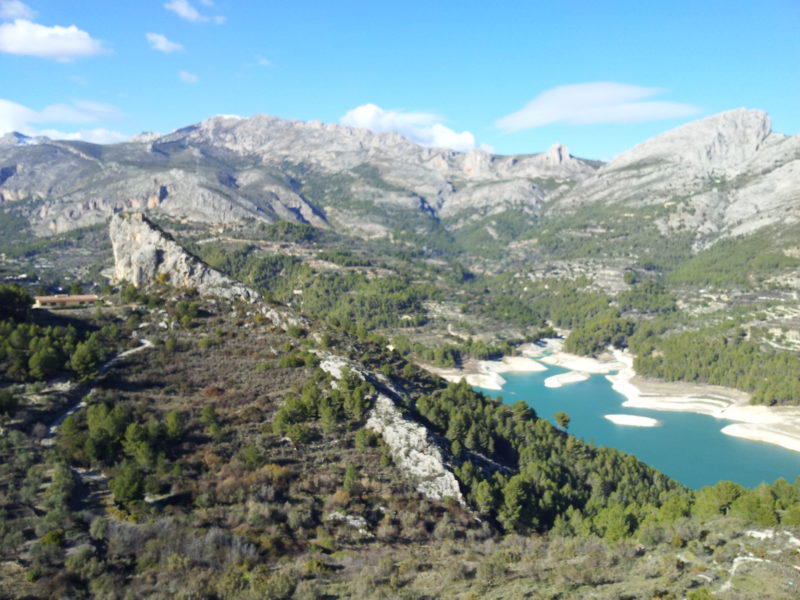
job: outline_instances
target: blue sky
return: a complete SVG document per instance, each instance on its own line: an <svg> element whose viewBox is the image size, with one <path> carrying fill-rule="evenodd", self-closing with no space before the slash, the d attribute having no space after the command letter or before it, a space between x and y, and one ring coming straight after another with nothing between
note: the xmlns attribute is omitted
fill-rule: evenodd
<svg viewBox="0 0 800 600"><path fill-rule="evenodd" d="M139 0L133 3L101 0L0 0L0 133L12 130L109 142L144 131L166 132L217 114L270 114L283 118L339 122L381 130L393 129L420 143L446 145L461 150L482 146L503 154L541 152L557 141L566 144L574 155L604 160L658 133L688 121L737 107L762 108L772 116L774 130L793 135L800 132L800 8L798 0L539 1L497 3L439 0L369 1Z"/></svg>

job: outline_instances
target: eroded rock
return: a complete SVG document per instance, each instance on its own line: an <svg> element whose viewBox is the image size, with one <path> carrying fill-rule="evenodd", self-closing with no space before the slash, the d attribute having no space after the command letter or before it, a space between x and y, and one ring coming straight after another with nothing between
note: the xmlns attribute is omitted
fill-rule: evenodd
<svg viewBox="0 0 800 600"><path fill-rule="evenodd" d="M159 280L176 287L193 288L203 295L213 295L230 299L240 298L252 302L259 298L259 293L213 269L185 250L167 234L140 213L119 213L111 219L109 230L114 256L114 280L130 282L137 287L147 287Z"/></svg>

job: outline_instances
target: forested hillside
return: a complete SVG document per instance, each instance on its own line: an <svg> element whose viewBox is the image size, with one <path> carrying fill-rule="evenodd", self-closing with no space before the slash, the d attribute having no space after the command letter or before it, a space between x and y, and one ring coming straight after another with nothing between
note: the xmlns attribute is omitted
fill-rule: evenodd
<svg viewBox="0 0 800 600"><path fill-rule="evenodd" d="M257 306L227 302L162 288L143 296L127 288L127 306L106 306L71 314L89 327L117 328L122 345L134 330L154 343L113 366L104 376L66 393L48 385L11 387L14 401L4 404L2 496L2 590L8 597L237 597L298 598L465 597L473 593L499 597L529 593L554 598L596 590L611 598L623 591L634 596L699 594L697 572L708 571L728 579L733 559L758 544L774 553L758 570L737 575L737 580L765 586L765 597L788 597L770 579L784 568L774 552L785 552L782 539L742 542L743 527L800 526L800 487L783 481L751 491L726 481L695 494L631 457L611 449L593 448L551 425L522 403L510 406L488 399L462 384L444 385L419 370L372 332L359 337L316 322L278 325ZM406 416L429 427L466 498L465 506L452 498L428 500L415 489L414 478L399 467L391 447L366 424L377 392L391 393ZM368 378L346 371L336 380L319 368L320 358L333 354L355 362ZM45 426L92 389L85 406L64 420L51 442ZM20 312L6 322L18 326L30 317Z"/></svg>

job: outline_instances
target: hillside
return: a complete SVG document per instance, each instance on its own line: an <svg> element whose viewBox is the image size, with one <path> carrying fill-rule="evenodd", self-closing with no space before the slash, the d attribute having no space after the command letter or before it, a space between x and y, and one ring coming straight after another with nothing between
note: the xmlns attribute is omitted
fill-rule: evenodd
<svg viewBox="0 0 800 600"><path fill-rule="evenodd" d="M799 522L800 490L783 481L750 492L728 482L693 493L619 451L592 448L550 425L525 406L497 404L459 384L445 385L415 369L374 334L362 339L301 319L282 306L234 302L155 284L142 291L124 290L126 304L72 315L90 327L117 327L120 340L145 337L153 344L117 362L102 376L70 390L57 385L13 386L14 402L4 404L2 507L1 589L7 597L429 598L594 596L636 598L701 596L707 586L724 598L755 588L765 598L791 598L787 584L797 559L790 533ZM81 397L87 402L50 434L45 425ZM456 488L432 486L432 472L456 482Z"/></svg>
<svg viewBox="0 0 800 600"><path fill-rule="evenodd" d="M543 154L511 157L420 148L399 136L318 123L220 117L166 135L148 134L110 146L5 136L0 144L3 250L0 275L16 284L0 285L0 426L1 595L10 597L419 598L525 597L794 598L800 506L800 479L747 490L729 481L691 492L628 454L583 443L521 403L507 405L427 374L418 364L457 369L472 361L513 354L521 344L562 334L566 350L591 356L613 346L634 352L637 372L659 378L736 387L763 405L800 405L800 356L797 140L772 133L765 113L739 110L685 125L602 164L573 157L559 144ZM72 313L29 312L30 291L60 289L101 292L104 303Z"/></svg>

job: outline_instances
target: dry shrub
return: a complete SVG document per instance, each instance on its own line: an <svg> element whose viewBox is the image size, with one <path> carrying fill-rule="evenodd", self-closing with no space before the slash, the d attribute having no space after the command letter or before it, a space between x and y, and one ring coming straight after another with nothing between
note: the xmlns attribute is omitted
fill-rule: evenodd
<svg viewBox="0 0 800 600"><path fill-rule="evenodd" d="M344 508L349 504L351 499L350 495L347 491L340 489L335 492L325 500L325 506L326 510L333 510L337 508Z"/></svg>
<svg viewBox="0 0 800 600"><path fill-rule="evenodd" d="M217 384L208 384L203 388L202 393L205 396L209 398L218 398L222 396L225 392L224 388Z"/></svg>

